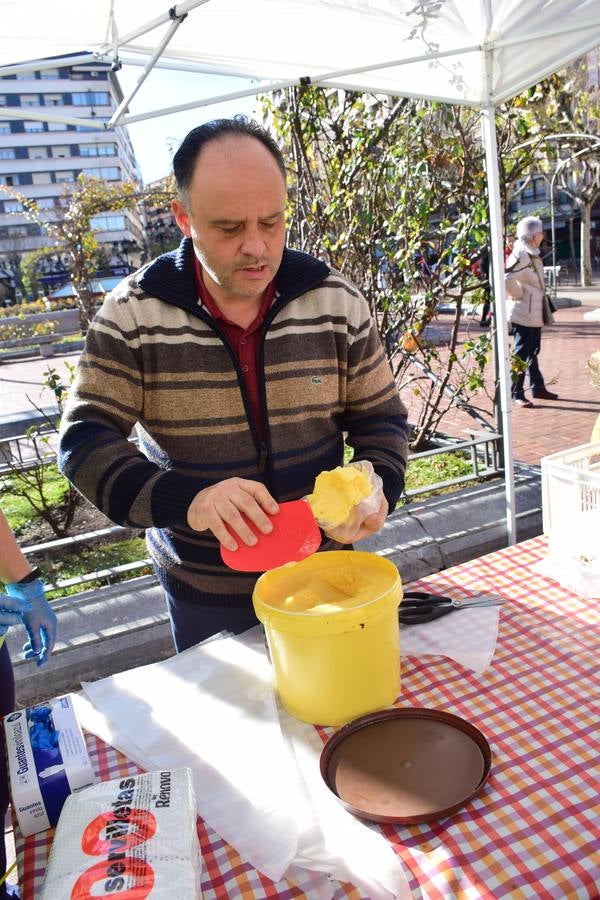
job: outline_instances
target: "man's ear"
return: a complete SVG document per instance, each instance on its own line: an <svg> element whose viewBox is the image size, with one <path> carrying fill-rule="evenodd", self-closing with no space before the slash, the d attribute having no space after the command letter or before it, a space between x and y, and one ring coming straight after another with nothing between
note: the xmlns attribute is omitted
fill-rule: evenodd
<svg viewBox="0 0 600 900"><path fill-rule="evenodd" d="M190 226L189 215L181 201L175 198L172 202L171 207L172 213L179 228L186 237L191 237L191 228Z"/></svg>

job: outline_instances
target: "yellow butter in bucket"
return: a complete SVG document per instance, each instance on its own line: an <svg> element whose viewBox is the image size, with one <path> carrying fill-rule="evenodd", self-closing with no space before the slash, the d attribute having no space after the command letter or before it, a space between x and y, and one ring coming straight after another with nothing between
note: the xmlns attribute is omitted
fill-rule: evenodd
<svg viewBox="0 0 600 900"><path fill-rule="evenodd" d="M391 705L400 693L400 669L398 607L402 596L401 580L397 569L390 561L370 553L355 551L329 551L266 572L257 581L253 596L254 610L265 628L275 675L276 686L283 706L294 717L313 724L339 725L372 711Z"/></svg>

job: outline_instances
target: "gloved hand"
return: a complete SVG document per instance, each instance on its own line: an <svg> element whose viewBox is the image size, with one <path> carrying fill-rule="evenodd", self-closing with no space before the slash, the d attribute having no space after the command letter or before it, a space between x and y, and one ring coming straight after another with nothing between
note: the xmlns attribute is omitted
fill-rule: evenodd
<svg viewBox="0 0 600 900"><path fill-rule="evenodd" d="M31 606L30 610L22 615L23 624L29 637L29 641L23 646L25 659L37 659L38 666L44 665L52 652L56 638L57 618L44 596L44 586L40 578L28 583L11 583L6 585L6 590L10 596L29 602Z"/></svg>
<svg viewBox="0 0 600 900"><path fill-rule="evenodd" d="M27 612L31 611L31 603L25 598L12 597L7 595L0 594L0 638L4 636L10 626L18 624L22 621L22 615Z"/></svg>

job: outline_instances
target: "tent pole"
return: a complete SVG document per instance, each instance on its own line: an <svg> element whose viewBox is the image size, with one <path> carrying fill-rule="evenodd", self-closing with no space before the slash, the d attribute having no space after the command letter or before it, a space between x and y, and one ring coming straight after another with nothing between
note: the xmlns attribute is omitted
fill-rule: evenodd
<svg viewBox="0 0 600 900"><path fill-rule="evenodd" d="M111 128L115 127L123 116L124 112L127 108L152 70L156 62L161 56L171 39L182 23L185 19L177 18L170 25L166 34L160 42L156 50L145 66L142 73L128 96L124 97L111 117L109 124Z"/></svg>
<svg viewBox="0 0 600 900"><path fill-rule="evenodd" d="M507 541L508 546L516 543L516 502L513 459L511 407L511 376L504 282L504 244L501 211L495 117L495 109L492 105L482 109L482 132L485 154L490 226L490 244L492 271L492 278L494 286L493 299L496 333L500 390L499 408L502 425L501 429L503 444Z"/></svg>

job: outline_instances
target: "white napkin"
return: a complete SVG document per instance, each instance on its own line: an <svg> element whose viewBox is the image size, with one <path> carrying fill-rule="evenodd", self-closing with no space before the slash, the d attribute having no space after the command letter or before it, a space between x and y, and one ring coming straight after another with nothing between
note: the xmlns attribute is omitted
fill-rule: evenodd
<svg viewBox="0 0 600 900"><path fill-rule="evenodd" d="M443 655L453 659L465 667L479 674L483 673L490 665L495 649L497 638L500 606L455 610L450 614L433 621L416 625L400 625L400 642L401 656Z"/></svg>
<svg viewBox="0 0 600 900"><path fill-rule="evenodd" d="M297 835L293 806L288 802L287 784L291 781L289 756L284 749L271 684L271 669L265 653L258 653L228 636L190 649L167 660L121 673L94 683L83 683L84 692L110 723L109 742L146 769L156 769L189 766L193 772L198 811L202 818L238 851L239 855L276 882L280 879L296 855ZM80 706L82 724L93 731L95 723Z"/></svg>
<svg viewBox="0 0 600 900"><path fill-rule="evenodd" d="M294 861L295 866L326 873L339 881L352 883L372 900L387 900L391 898L411 900L412 894L399 857L377 827L372 827L348 813L322 780L319 764L323 743L313 726L293 718L278 703L278 713L286 746L296 764L301 780L295 784L296 793L294 805L298 823L298 851ZM240 636L239 640L247 646L264 650L264 635L261 628L257 627ZM293 881L292 871L285 874Z"/></svg>

